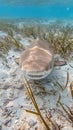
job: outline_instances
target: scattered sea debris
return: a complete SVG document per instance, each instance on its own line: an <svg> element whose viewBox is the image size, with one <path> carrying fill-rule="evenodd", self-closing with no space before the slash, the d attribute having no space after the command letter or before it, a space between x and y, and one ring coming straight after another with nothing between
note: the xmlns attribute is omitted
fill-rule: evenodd
<svg viewBox="0 0 73 130"><path fill-rule="evenodd" d="M28 110L26 110L26 111L36 115L39 116L46 128L46 130L52 130L50 129L56 130L60 130L57 124L55 126L55 122L54 124L53 122L47 115L46 117L48 120L49 121L47 125L47 121L44 119L38 106L38 104L37 104L32 91L31 88L30 84L29 83L26 78L25 76L24 81L25 79L25 85L29 96L36 110L36 112ZM49 123L50 122L53 128L50 128Z"/></svg>

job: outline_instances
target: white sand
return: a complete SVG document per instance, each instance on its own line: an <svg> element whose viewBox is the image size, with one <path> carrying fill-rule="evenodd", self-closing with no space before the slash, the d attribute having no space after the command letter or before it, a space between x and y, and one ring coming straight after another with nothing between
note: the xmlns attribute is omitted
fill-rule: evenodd
<svg viewBox="0 0 73 130"><path fill-rule="evenodd" d="M28 95L27 95L24 83L23 71L22 73L20 66L15 62L15 58L19 56L20 56L21 52L19 51L15 51L11 50L6 58L8 62L7 63L3 60L5 59L0 59L0 125L2 128L2 130L17 130L13 127L16 127L18 123L19 124L22 119L26 117L27 123L25 123L29 125L28 121L29 119L30 118L32 118L32 123L34 120L34 116L27 113L26 115L24 111L23 110L25 109L34 110L34 107L30 100ZM61 125L61 130L73 130L72 124L68 118L66 118L66 114L65 113L62 109L59 104L57 106L56 104L58 100L59 96L60 93L61 97L61 102L66 105L70 107L73 112L73 101L70 90L70 84L73 80L73 68L69 65L70 63L73 67L73 60L72 60L68 62L67 65L60 67L54 67L54 68L51 74L45 79L41 81L43 87L45 88L46 92L46 93L41 92L44 90L37 85L33 85L32 90L34 95L36 99L36 101L41 111L42 115L46 116L45 115L45 110L48 111L50 111L52 116L51 119L55 121L60 127ZM63 86L65 86L66 82L67 72L68 71L70 76L68 85L64 91L60 90L62 89L53 84L57 81ZM38 127L38 130L45 130L44 125L41 129L42 126L37 123ZM29 43L27 39L22 39L21 43L22 42L25 40L26 45ZM35 118L35 122L39 122L39 120L36 116ZM35 124L34 127L29 130L35 130ZM26 48L26 46L24 47ZM27 117L29 116L29 118ZM26 128L25 130L27 130Z"/></svg>

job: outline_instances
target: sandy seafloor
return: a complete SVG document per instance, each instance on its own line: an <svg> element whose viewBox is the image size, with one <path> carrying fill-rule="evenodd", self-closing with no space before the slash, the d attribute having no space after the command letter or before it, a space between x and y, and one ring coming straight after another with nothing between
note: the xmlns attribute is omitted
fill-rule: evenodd
<svg viewBox="0 0 73 130"><path fill-rule="evenodd" d="M18 51L10 50L8 53L7 57L6 55L7 62L5 62L5 60L1 58L0 59L0 130L23 130L19 128L21 127L21 125L26 123L24 130L46 130L42 123L39 123L39 118L36 116L32 114L28 113L25 112L24 109L34 110L34 107L29 97L26 92L23 73L21 70L21 66L16 62L16 58L20 56L21 52L22 51ZM67 65L56 67L55 67L50 75L40 82L45 89L46 91L44 94L42 87L40 89L39 85L35 85L35 83L32 87L32 90L35 97L37 103L41 111L42 115L44 115L46 114L46 110L50 115L52 120L58 124L60 126L61 130L73 130L73 122L70 121L67 115L59 104L56 103L58 103L59 95L61 96L61 101L63 105L67 105L72 111L73 114L73 111L73 100L71 94L70 88L70 84L73 80L73 68L69 65L72 65L73 67L73 59L71 59L67 61ZM66 84L67 72L69 72L69 81L67 86L65 90L62 90L61 88L54 84L57 80L63 87ZM30 44L29 42L29 38L21 38L20 42L24 44L25 48ZM4 37L4 35L7 35L3 32L1 32L0 35L0 37ZM33 84L33 81L31 81L31 84ZM64 107L68 110L66 106ZM62 59L59 57L58 55L59 59ZM73 117L73 115L72 115L72 119Z"/></svg>

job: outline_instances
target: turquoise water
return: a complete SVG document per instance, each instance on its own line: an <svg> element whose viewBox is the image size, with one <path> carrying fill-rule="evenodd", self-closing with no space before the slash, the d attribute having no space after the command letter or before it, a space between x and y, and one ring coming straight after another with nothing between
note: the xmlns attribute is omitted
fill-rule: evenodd
<svg viewBox="0 0 73 130"><path fill-rule="evenodd" d="M73 0L65 0L67 1L61 0L10 0L12 1L8 0L0 0L0 17L3 18L41 18L56 19L73 19Z"/></svg>

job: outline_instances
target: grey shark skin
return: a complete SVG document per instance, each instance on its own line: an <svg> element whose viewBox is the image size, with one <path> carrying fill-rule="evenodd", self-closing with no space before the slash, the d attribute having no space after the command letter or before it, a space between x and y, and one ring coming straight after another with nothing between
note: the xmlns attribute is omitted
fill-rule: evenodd
<svg viewBox="0 0 73 130"><path fill-rule="evenodd" d="M26 76L27 77L31 79L38 80L38 79L42 79L49 75L51 72L53 68L54 63L53 56L52 50L51 52L49 46L48 42L47 42L44 40L43 40L38 39L34 40L32 44L30 44L32 45L27 48L29 49L26 49L26 50L22 52L20 60L21 62L22 69L24 73Z"/></svg>

